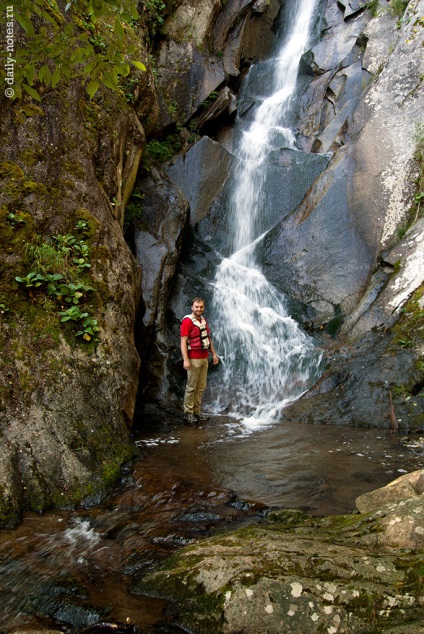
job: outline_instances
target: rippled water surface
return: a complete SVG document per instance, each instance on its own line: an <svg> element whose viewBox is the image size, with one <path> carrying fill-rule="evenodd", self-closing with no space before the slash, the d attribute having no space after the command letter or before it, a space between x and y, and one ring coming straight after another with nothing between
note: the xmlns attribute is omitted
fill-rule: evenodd
<svg viewBox="0 0 424 634"><path fill-rule="evenodd" d="M314 426L288 422L277 424L256 432L241 424L222 417L211 418L207 425L197 429L181 428L169 439L166 435L146 436L138 442L149 455L159 458L173 469L184 468L199 475L207 473L213 483L235 491L238 496L253 499L270 506L297 507L318 515L345 513L354 510L356 497L365 492L382 486L404 473L424 466L423 452L410 450L402 445L401 438L388 430L374 429L358 429L329 426Z"/></svg>

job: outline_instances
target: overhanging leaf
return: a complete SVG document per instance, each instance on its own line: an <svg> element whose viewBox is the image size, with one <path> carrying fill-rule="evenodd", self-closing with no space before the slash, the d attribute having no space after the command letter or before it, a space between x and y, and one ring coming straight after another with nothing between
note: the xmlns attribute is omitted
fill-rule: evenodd
<svg viewBox="0 0 424 634"><path fill-rule="evenodd" d="M144 71L146 71L146 67L142 62L134 60L131 60L131 64L136 68L139 70Z"/></svg>
<svg viewBox="0 0 424 634"><path fill-rule="evenodd" d="M99 81L95 80L91 80L88 84L86 89L90 97L90 99L92 99L98 90L100 83L99 85Z"/></svg>
<svg viewBox="0 0 424 634"><path fill-rule="evenodd" d="M35 89L30 86L26 84L23 84L23 87L26 92L34 99L40 102L41 102L41 98L39 94Z"/></svg>

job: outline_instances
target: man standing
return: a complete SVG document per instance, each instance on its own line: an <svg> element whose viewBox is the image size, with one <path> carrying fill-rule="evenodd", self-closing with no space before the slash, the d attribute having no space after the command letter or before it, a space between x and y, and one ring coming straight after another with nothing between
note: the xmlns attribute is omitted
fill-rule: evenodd
<svg viewBox="0 0 424 634"><path fill-rule="evenodd" d="M191 303L192 314L184 317L181 323L180 331L181 339L181 350L183 358L183 366L187 373L187 382L184 400L184 409L185 419L191 424L201 421L208 420L208 416L202 412L201 408L203 393L206 387L209 352L213 355L213 365L217 365L219 361L210 338L210 329L203 315L204 309L204 299L195 296Z"/></svg>

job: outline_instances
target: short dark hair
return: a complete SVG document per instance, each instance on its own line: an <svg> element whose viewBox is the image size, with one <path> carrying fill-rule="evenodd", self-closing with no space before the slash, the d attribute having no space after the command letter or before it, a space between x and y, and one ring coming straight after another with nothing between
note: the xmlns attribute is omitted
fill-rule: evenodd
<svg viewBox="0 0 424 634"><path fill-rule="evenodd" d="M195 302L200 303L201 301L204 305L205 304L204 299L200 297L194 297L191 303L191 305L192 307Z"/></svg>

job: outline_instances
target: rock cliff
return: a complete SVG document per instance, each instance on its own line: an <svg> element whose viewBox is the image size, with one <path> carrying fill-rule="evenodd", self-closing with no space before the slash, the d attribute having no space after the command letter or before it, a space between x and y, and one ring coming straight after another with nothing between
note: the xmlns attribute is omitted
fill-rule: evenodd
<svg viewBox="0 0 424 634"><path fill-rule="evenodd" d="M416 1L394 6L390 3L343 3L320 2L312 48L303 56L297 97L298 115L293 123L299 150L295 152L282 148L272 153L267 173L265 234L255 247L266 277L303 307L303 321L316 333L326 333L322 342L325 358L323 378L306 397L285 410L285 416L315 423L390 426L390 397L395 406L396 424L406 432L423 428L422 369L422 310L423 256L420 197L423 184L422 88L423 64L421 52L423 2ZM198 292L208 295L208 283L219 260L228 250L228 172L238 160L232 151L235 139L231 123L235 111L246 112L252 103L251 85L267 84L267 62L253 66L241 95L225 57L214 60L221 71L215 82L216 101L200 109L198 100L181 108L178 120L198 125L203 136L164 166L166 177L182 192L190 207L191 254L178 271L170 306L177 317L186 311L182 298ZM166 335L159 328L162 344L153 347L157 368L167 368L168 386L153 372L147 394L149 398L168 400L176 395L177 319ZM175 25L172 17L168 25L173 38L187 32L180 15ZM167 81L168 101L173 99L175 84ZM276 12L262 15L263 24ZM236 72L244 73L243 59ZM257 53L255 62L265 58Z"/></svg>
<svg viewBox="0 0 424 634"><path fill-rule="evenodd" d="M10 525L18 520L24 508L40 511L51 506L70 507L83 501L90 504L99 499L119 475L121 465L135 454L130 437L140 363L134 342L134 326L140 294L141 269L124 240L122 226L124 205L131 192L145 141L145 133L133 106L104 88L91 100L77 80L43 92L39 104L28 97L12 101L3 97L1 129L2 147L0 209L1 261L0 300L1 304L0 441L1 448L0 525ZM140 90L148 111L154 103L154 93L148 88L148 76Z"/></svg>
<svg viewBox="0 0 424 634"><path fill-rule="evenodd" d="M223 211L228 166L234 161L231 124L237 110L249 109L249 91L239 96L240 81L253 61L264 60L274 40L273 24L282 4L277 0L203 0L174 2L152 50L138 49L149 70L133 78L130 101L103 88L90 100L76 81L42 93L39 105L28 96L13 102L2 97L2 160L0 164L1 313L0 524L16 523L23 509L42 510L53 504L64 506L95 502L118 475L121 464L133 455L130 431L138 385L141 353L143 385L149 398L166 400L178 394L177 348L173 339L188 278L191 290L204 285L203 273L216 267L216 247L225 249L226 229ZM286 413L313 422L387 425L388 399L391 390L399 420L408 429L422 426L422 226L419 204L423 169L417 157L416 124L422 113L422 0L411 0L404 15L394 18L391 4L381 1L375 15L360 2L320 1L315 43L303 60L296 131L299 153L280 151L272 157L275 194L270 194L270 227L258 248L267 276L303 306L314 329L344 323L328 355L328 370L314 390ZM162 169L148 162L139 169L147 138L160 144L177 132L184 150ZM137 260L124 240L123 213L135 186L143 204L127 236ZM196 262L191 274L181 267L181 252L187 259L192 244ZM396 235L399 222L412 225L399 243ZM133 339L140 297L138 351ZM297 174L300 188L290 186L290 174ZM280 166L288 169L286 183L282 184ZM303 153L308 171L297 162ZM292 208L279 203L292 198ZM149 68L149 54L156 58Z"/></svg>

